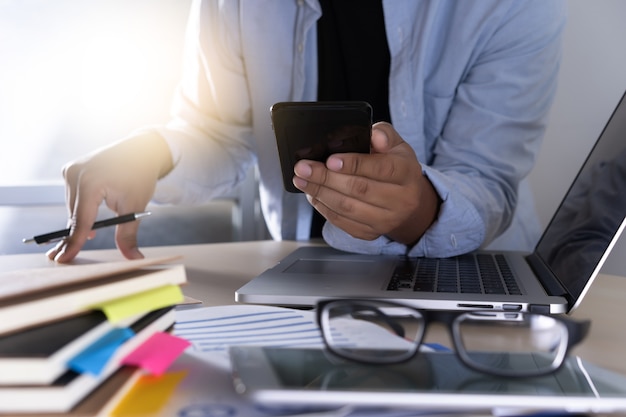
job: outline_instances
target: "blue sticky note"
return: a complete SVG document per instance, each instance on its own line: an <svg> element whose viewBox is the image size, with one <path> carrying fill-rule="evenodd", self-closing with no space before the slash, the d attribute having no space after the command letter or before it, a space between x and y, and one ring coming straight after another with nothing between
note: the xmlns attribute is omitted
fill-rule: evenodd
<svg viewBox="0 0 626 417"><path fill-rule="evenodd" d="M112 330L92 344L68 362L68 367L78 373L89 373L98 376L118 348L128 340L134 336L134 332L129 328L117 328Z"/></svg>

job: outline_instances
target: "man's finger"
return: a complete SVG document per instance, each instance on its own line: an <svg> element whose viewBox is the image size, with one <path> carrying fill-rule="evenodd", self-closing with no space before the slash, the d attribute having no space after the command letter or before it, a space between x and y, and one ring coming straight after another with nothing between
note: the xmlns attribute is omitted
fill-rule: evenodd
<svg viewBox="0 0 626 417"><path fill-rule="evenodd" d="M334 173L359 177L381 182L399 184L403 183L409 173L407 164L400 161L385 154L372 154L368 155L362 154L336 154L330 156L326 163L326 167L330 172L327 177L331 177ZM317 173L314 173L311 178L315 177Z"/></svg>
<svg viewBox="0 0 626 417"><path fill-rule="evenodd" d="M137 236L140 220L135 221L121 224L116 227L115 240L118 248L126 259L140 259L145 257L139 250Z"/></svg>
<svg viewBox="0 0 626 417"><path fill-rule="evenodd" d="M406 143L396 131L391 124L384 122L377 122L372 127L372 134L371 143L372 153L387 153L397 146Z"/></svg>

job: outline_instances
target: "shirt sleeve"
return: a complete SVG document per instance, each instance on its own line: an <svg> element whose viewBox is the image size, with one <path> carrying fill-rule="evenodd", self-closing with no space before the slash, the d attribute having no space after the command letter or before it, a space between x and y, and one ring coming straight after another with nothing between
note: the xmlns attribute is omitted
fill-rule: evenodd
<svg viewBox="0 0 626 417"><path fill-rule="evenodd" d="M438 218L423 237L412 247L393 241L383 235L372 241L367 241L354 238L330 223L326 223L323 230L324 239L332 246L351 252L371 254L407 254L413 256L420 256L441 257L440 248L446 248L446 256L450 256L450 250L459 253L468 252L479 246L483 239L483 235L476 231L481 229L474 226L482 221L480 216L471 203L464 198L464 193L455 188L462 184L450 183L447 177L425 166L424 173L433 184L442 201Z"/></svg>
<svg viewBox="0 0 626 417"><path fill-rule="evenodd" d="M192 5L186 35L182 78L175 95L172 107L172 121L156 131L167 141L173 157L174 169L165 177L158 182L153 201L165 203L194 203L203 202L227 193L243 180L250 165L255 162L253 149L250 102L243 63L237 41L238 31L236 15L236 2L227 2L222 7L216 2L205 2L195 1Z"/></svg>

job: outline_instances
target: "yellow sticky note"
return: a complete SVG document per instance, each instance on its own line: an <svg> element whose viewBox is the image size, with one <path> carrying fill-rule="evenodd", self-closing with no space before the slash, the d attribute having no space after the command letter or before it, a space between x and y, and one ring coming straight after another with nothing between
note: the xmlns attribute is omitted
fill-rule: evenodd
<svg viewBox="0 0 626 417"><path fill-rule="evenodd" d="M187 370L177 372L167 373L160 376L153 376L147 375L140 377L124 397L120 401L111 412L110 416L115 417L148 416L157 414L161 410L172 395L178 385L187 375Z"/></svg>
<svg viewBox="0 0 626 417"><path fill-rule="evenodd" d="M116 299L93 307L95 309L101 309L107 317L109 321L114 323L131 316L169 306L182 302L184 298L182 291L178 285L168 285Z"/></svg>

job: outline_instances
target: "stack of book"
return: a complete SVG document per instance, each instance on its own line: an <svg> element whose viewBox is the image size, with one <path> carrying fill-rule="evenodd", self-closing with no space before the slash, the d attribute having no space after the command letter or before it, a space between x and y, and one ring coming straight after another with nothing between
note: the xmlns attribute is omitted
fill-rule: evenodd
<svg viewBox="0 0 626 417"><path fill-rule="evenodd" d="M58 265L47 268L0 273L0 415L7 413L65 413L75 408L103 386L111 393L131 379L141 365L136 353L145 350L150 341L157 336L167 335L175 321L174 306L184 301L180 286L186 282L184 265L172 263L173 259L146 259L142 260L74 265Z"/></svg>

